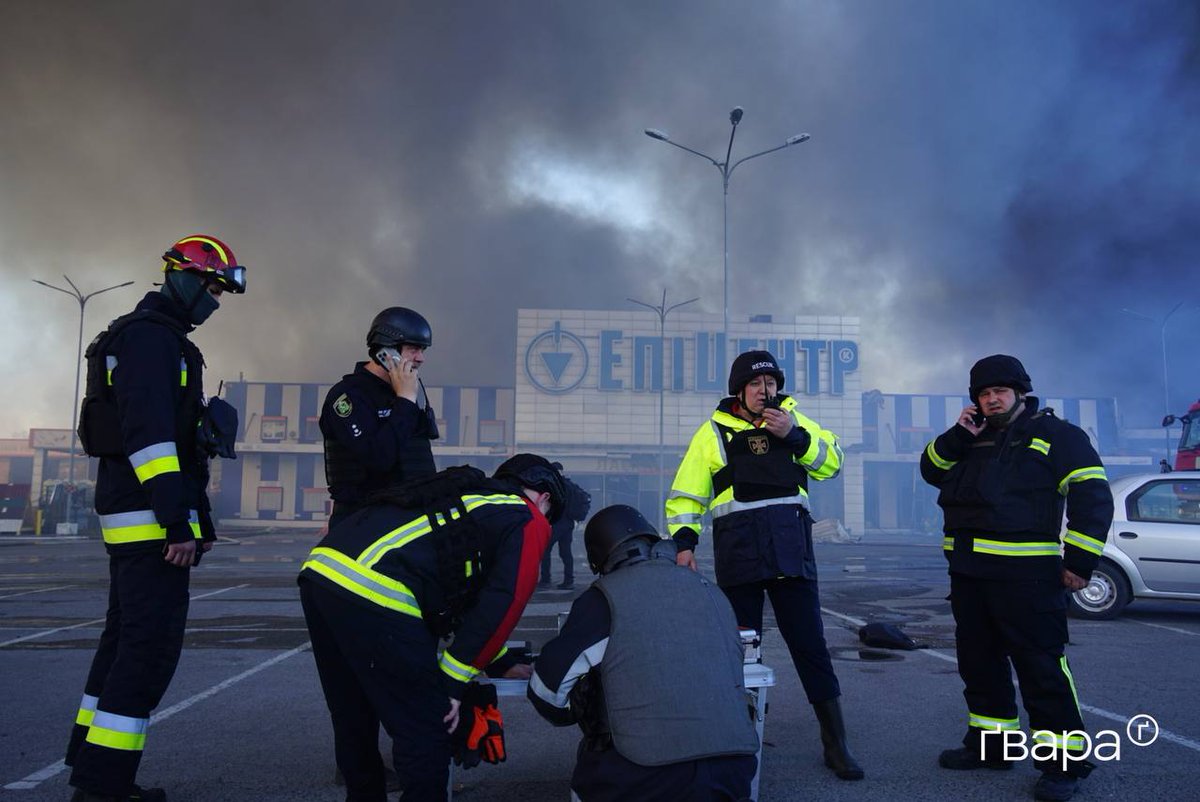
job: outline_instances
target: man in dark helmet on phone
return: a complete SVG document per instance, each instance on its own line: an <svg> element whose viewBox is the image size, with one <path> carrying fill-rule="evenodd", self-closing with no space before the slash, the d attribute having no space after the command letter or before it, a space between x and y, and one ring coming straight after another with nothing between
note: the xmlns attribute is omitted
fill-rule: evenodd
<svg viewBox="0 0 1200 802"><path fill-rule="evenodd" d="M721 591L697 573L675 565L675 544L662 539L636 508L618 504L599 511L584 529L588 565L600 578L575 601L560 634L543 646L526 694L541 715L556 726L579 725L583 734L570 787L587 802L737 800L749 797L756 766L757 736L750 714L743 678L743 651L733 611Z"/></svg>
<svg viewBox="0 0 1200 802"><path fill-rule="evenodd" d="M331 388L324 402L319 423L324 439L326 480L334 503L330 527L360 507L372 492L436 473L431 441L439 437L436 419L418 374L432 340L430 324L421 314L404 307L389 307L376 315L367 334L368 361L357 363L354 370Z"/></svg>
<svg viewBox="0 0 1200 802"><path fill-rule="evenodd" d="M1039 409L1028 373L1016 357L998 354L979 359L970 371L969 395L972 403L961 410L954 425L927 445L920 463L923 479L939 488L938 503L945 513L943 551L949 563L951 608L956 624L956 647L969 721L962 747L942 751L938 763L950 770L1011 769L1014 763L1005 760L1002 733L1020 729L1012 672L1016 672L1034 741L1054 757L1034 760L1042 774L1033 790L1035 800L1069 800L1094 766L1084 760L1083 725L1075 685L1065 654L1067 593L1084 588L1100 558L1113 516L1113 501L1104 466L1085 431L1056 417L1052 409ZM1065 533L1060 537L1065 508Z"/></svg>

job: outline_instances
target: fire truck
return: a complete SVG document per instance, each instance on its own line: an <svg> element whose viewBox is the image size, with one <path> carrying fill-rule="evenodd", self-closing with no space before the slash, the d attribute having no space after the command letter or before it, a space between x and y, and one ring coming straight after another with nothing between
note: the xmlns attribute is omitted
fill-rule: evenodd
<svg viewBox="0 0 1200 802"><path fill-rule="evenodd" d="M1164 418L1162 423L1164 427L1170 426L1177 421L1182 424L1182 433L1178 442L1176 454L1173 466L1174 470L1200 470L1200 399L1191 405L1186 413L1180 416L1168 415Z"/></svg>

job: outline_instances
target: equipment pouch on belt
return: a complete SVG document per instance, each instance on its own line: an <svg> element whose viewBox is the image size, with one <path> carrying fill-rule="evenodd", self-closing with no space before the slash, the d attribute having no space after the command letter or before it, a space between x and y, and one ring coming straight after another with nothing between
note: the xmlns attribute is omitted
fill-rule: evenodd
<svg viewBox="0 0 1200 802"><path fill-rule="evenodd" d="M197 443L201 454L210 457L220 457L228 459L237 459L234 447L238 430L238 412L234 407L219 397L211 397L203 408L197 434Z"/></svg>
<svg viewBox="0 0 1200 802"><path fill-rule="evenodd" d="M460 705L460 716L458 724L451 736L452 757L455 763L469 769L483 762L497 764L506 760L503 720L498 708L498 699L495 686L473 682L468 685Z"/></svg>

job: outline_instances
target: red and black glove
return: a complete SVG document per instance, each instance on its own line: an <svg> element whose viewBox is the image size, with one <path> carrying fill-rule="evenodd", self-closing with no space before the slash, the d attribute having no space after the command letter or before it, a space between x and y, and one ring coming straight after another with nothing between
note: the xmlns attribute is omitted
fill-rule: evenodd
<svg viewBox="0 0 1200 802"><path fill-rule="evenodd" d="M505 761L506 757L502 717L498 709L496 689L493 685L471 682L461 702L459 723L451 736L452 756L455 763L469 770L481 762L496 764Z"/></svg>

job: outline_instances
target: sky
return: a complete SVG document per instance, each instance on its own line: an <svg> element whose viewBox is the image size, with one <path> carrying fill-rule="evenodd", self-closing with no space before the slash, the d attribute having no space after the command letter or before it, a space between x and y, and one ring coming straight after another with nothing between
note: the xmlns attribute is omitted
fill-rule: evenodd
<svg viewBox="0 0 1200 802"><path fill-rule="evenodd" d="M431 320L435 340L422 373L428 384L513 386L517 308L628 309L627 297L676 301L698 296L700 310L722 311L721 176L711 164L643 134L660 128L675 141L723 160L734 106L746 109L733 145L733 161L803 132L812 140L741 165L729 187L729 316L815 314L859 316L862 386L890 393L964 393L971 362L996 351L1018 355L1044 396L1115 396L1127 427L1155 427L1164 413L1163 342L1172 413L1200 397L1200 3L1192 2L999 2L940 0L568 2L237 0L4 0L0 10L0 282L0 437L24 437L30 427L67 427L75 375L79 306L32 281L71 278L85 293L132 279L137 285L96 296L85 306L84 343L160 280L161 252L182 235L205 232L227 241L248 270L249 293L230 297L194 337L206 355L208 391L221 379L332 382L362 357L368 321L385 305L413 306Z"/></svg>

